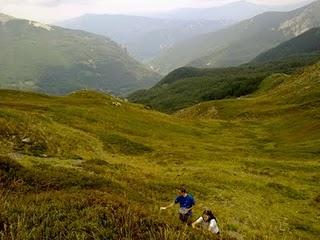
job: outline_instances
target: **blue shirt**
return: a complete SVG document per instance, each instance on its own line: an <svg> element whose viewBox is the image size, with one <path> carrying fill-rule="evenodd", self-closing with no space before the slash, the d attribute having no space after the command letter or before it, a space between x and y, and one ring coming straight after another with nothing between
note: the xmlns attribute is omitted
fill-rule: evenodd
<svg viewBox="0 0 320 240"><path fill-rule="evenodd" d="M190 195L188 193L188 195L184 197L185 196L178 196L175 201L176 205L178 203L180 204L180 208L186 208L188 209L195 205L195 203L194 198Z"/></svg>

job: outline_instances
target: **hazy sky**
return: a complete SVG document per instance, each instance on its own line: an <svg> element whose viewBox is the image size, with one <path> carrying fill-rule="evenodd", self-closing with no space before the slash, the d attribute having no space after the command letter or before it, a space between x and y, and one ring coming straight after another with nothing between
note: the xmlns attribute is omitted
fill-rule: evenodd
<svg viewBox="0 0 320 240"><path fill-rule="evenodd" d="M176 8L197 7L203 7L220 5L236 1L234 0L0 0L0 12L12 15L12 16L36 20L44 22L50 22L73 17L86 13L130 13L152 11L162 11ZM263 4L276 5L282 5L300 2L303 0L250 0L251 2Z"/></svg>

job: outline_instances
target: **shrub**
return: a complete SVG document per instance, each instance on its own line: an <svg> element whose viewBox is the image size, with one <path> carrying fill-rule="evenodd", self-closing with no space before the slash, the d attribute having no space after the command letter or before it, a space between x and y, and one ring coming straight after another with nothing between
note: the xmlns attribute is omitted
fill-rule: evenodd
<svg viewBox="0 0 320 240"><path fill-rule="evenodd" d="M153 149L145 145L131 140L122 136L114 134L110 134L112 135L105 135L101 136L102 142L103 140L105 150L110 151L115 153L119 153L127 155L140 155L154 151L153 150Z"/></svg>
<svg viewBox="0 0 320 240"><path fill-rule="evenodd" d="M305 197L303 193L296 190L288 186L283 185L278 183L268 183L267 186L268 187L283 195L284 196L294 199L298 200L302 200L306 198Z"/></svg>

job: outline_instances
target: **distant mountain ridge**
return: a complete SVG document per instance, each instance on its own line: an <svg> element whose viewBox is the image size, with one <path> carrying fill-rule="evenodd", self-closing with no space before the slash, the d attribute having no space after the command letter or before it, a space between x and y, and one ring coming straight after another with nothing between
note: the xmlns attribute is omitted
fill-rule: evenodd
<svg viewBox="0 0 320 240"><path fill-rule="evenodd" d="M221 30L214 33L205 34L177 44L157 58L149 63L163 74L170 72L174 69L187 65L197 67L215 67L234 66L242 64L252 60L258 55L263 52L312 28L320 26L320 1L318 0L306 6L290 12L269 12L261 14L248 20L243 21L230 27Z"/></svg>
<svg viewBox="0 0 320 240"><path fill-rule="evenodd" d="M285 58L289 56L294 56L298 57L302 55L311 54L320 54L320 28L313 28L302 34L290 40L285 42L274 48L266 52L261 54L254 59L253 62L268 62L278 60Z"/></svg>
<svg viewBox="0 0 320 240"><path fill-rule="evenodd" d="M266 11L269 11L273 8L265 5L256 4L246 1L238 1L235 2L216 7L206 8L188 8L173 10L167 13L159 14L158 17L179 19L188 20L202 19L211 20L218 20L225 19L237 21L243 20L257 15Z"/></svg>
<svg viewBox="0 0 320 240"><path fill-rule="evenodd" d="M127 54L126 50L121 48L118 44L105 37L81 31L70 30L58 27L43 24L33 21L18 19L2 14L0 16L0 88L6 88L25 89L57 94L62 94L84 88L97 89L118 94L124 94L146 86L150 86L159 80L159 75L150 70L132 58Z"/></svg>
<svg viewBox="0 0 320 240"><path fill-rule="evenodd" d="M239 21L247 19L255 16L264 12L271 11L290 11L304 6L312 2L311 0L307 0L298 3L286 5L268 5L258 4L247 1L237 1L225 4L220 6L199 8L184 8L172 10L168 12L159 13L153 14L145 14L145 16L148 16L173 19L190 20L197 20L201 19L212 20L217 20L226 19L234 21Z"/></svg>
<svg viewBox="0 0 320 240"><path fill-rule="evenodd" d="M1 24L5 24L6 22L11 20L14 19L14 18L8 15L7 15L0 13L0 22Z"/></svg>
<svg viewBox="0 0 320 240"><path fill-rule="evenodd" d="M230 21L214 20L187 20L165 19L161 19L149 17L145 17L125 15L113 15L105 14L101 15L93 14L88 14L76 18L56 23L56 25L69 28L82 30L106 36L119 43L125 46L131 54L138 59L143 60L151 59L158 55L163 51L180 41L186 40L198 35L215 31L227 26L233 22Z"/></svg>
<svg viewBox="0 0 320 240"><path fill-rule="evenodd" d="M75 18L55 23L56 25L68 28L82 30L106 36L126 47L131 55L140 60L145 61L149 61L157 57L162 53L174 45L202 34L211 33L226 27L241 20L246 19L267 11L291 10L306 4L306 2L293 5L277 6L271 6L256 4L246 1L238 1L217 7L209 8L191 8L174 10L164 13L156 13L148 14L142 13L135 15L88 14Z"/></svg>

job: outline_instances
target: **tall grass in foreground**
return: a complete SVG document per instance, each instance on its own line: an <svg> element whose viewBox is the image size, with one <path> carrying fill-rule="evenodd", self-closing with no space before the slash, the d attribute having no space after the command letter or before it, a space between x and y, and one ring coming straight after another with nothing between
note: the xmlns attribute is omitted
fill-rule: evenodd
<svg viewBox="0 0 320 240"><path fill-rule="evenodd" d="M0 239L24 240L33 239L130 239L204 239L204 235L193 231L188 227L174 221L167 223L163 219L134 202L128 200L124 195L116 194L116 190L111 193L112 189L116 189L117 185L95 177L87 177L76 170L72 175L68 174L66 169L45 167L32 169L27 169L12 159L2 156L0 160L0 190ZM82 185L82 181L87 184Z"/></svg>
<svg viewBox="0 0 320 240"><path fill-rule="evenodd" d="M140 208L123 200L115 198L101 192L92 191L88 191L80 193L66 191L60 192L48 192L35 194L21 195L1 194L0 219L0 239L24 240L33 239L123 239L166 239L170 240L177 239L191 239L198 240L207 239L200 232L198 233L183 225L175 224L167 224L162 220L150 215Z"/></svg>

